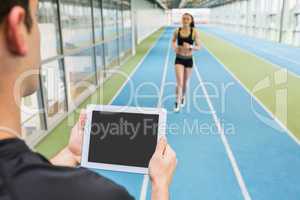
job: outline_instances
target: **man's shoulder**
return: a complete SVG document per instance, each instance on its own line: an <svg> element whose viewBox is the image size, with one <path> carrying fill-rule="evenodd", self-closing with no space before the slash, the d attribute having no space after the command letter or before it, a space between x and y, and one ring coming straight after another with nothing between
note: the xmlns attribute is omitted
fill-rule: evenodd
<svg viewBox="0 0 300 200"><path fill-rule="evenodd" d="M129 194L125 188L106 178L96 173L86 169L82 168L78 168L58 167L49 165L49 167L44 167L39 170L35 171L39 173L32 172L32 175L36 177L30 180L30 186L26 187L23 189L29 191L34 184L43 197L48 196L57 197L54 199L59 199L61 194L65 194L63 196L69 198L61 198L66 199L78 200L83 198L92 200L97 199L117 200L118 199L129 200L133 199Z"/></svg>
<svg viewBox="0 0 300 200"><path fill-rule="evenodd" d="M23 143L15 152L11 151L6 157L0 160L0 179L5 180L3 184L5 193L1 197L0 193L0 199L5 196L14 196L22 200L48 200L52 199L63 200L68 199L77 200L86 199L93 200L100 199L115 200L120 199L125 200L129 200L133 199L128 193L125 188L102 176L92 171L82 168L75 168L54 166L45 158L41 155L33 152L25 147ZM15 141L13 144L17 144Z"/></svg>

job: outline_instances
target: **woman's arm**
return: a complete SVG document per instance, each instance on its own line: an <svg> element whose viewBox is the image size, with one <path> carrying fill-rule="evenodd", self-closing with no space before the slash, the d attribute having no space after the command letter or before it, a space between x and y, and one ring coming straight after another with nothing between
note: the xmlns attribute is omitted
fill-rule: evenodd
<svg viewBox="0 0 300 200"><path fill-rule="evenodd" d="M198 31L195 29L193 29L195 35L193 36L195 41L195 45L192 45L188 43L184 42L183 47L186 50L190 53L192 53L192 51L197 51L201 49L200 35Z"/></svg>
<svg viewBox="0 0 300 200"><path fill-rule="evenodd" d="M198 30L194 29L195 33L195 45L192 50L197 51L201 49L201 47L200 34Z"/></svg>
<svg viewBox="0 0 300 200"><path fill-rule="evenodd" d="M176 30L173 35L172 42L172 46L175 52L177 52L177 40L178 30Z"/></svg>

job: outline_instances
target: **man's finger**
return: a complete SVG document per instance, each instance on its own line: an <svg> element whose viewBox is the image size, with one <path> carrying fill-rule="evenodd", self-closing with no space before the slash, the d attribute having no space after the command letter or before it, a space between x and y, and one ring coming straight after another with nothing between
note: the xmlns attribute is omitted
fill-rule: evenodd
<svg viewBox="0 0 300 200"><path fill-rule="evenodd" d="M166 147L167 145L167 141L165 137L161 137L163 138L160 138L158 143L156 149L155 153L161 155L163 155Z"/></svg>
<svg viewBox="0 0 300 200"><path fill-rule="evenodd" d="M165 154L164 155L166 159L170 161L175 160L176 160L176 153L175 152L170 145L167 145L165 150Z"/></svg>
<svg viewBox="0 0 300 200"><path fill-rule="evenodd" d="M84 128L87 117L85 110L81 110L80 116L79 119L79 125L82 130Z"/></svg>
<svg viewBox="0 0 300 200"><path fill-rule="evenodd" d="M80 118L86 118L86 112L83 108L80 113Z"/></svg>

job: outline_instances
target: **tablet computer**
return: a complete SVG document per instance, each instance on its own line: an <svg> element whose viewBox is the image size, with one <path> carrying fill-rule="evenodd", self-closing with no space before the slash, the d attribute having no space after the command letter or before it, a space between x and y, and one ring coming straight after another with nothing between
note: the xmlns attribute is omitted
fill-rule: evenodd
<svg viewBox="0 0 300 200"><path fill-rule="evenodd" d="M91 105L87 107L87 119L84 136L81 166L89 168L136 173L147 174L148 172L148 166L157 144L158 139L165 134L166 120L166 110L161 108L121 107L123 106L101 105Z"/></svg>

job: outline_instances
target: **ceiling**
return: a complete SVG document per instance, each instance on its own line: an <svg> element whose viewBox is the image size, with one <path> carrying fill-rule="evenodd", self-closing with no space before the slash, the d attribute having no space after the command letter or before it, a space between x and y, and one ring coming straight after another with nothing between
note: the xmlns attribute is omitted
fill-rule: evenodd
<svg viewBox="0 0 300 200"><path fill-rule="evenodd" d="M233 2L234 1L239 1L237 0L150 0L153 2L157 2L160 6L166 8L164 9L181 8L209 8L218 6ZM238 0L240 1L242 0Z"/></svg>

